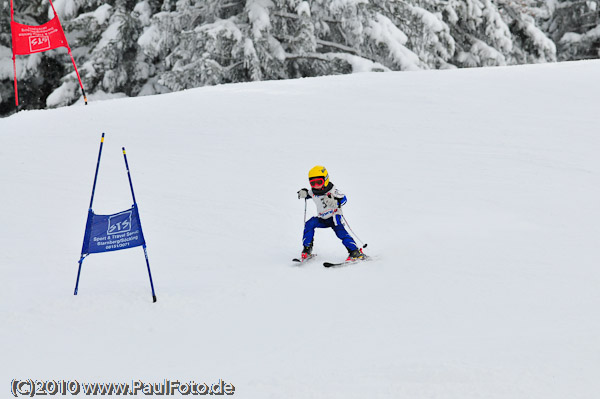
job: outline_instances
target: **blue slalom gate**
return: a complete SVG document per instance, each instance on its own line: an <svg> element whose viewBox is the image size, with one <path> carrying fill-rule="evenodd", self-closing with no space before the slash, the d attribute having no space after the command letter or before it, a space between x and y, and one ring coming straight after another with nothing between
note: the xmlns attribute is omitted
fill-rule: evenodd
<svg viewBox="0 0 600 399"><path fill-rule="evenodd" d="M146 262L152 293L153 302L157 301L150 268L146 244L140 220L137 202L135 196L126 152L124 146L122 150L133 200L132 208L110 215L103 215L95 214L92 209L103 146L105 134L102 135L89 208L81 254L74 293L77 296L83 260L92 253L98 253L114 251L142 246Z"/></svg>

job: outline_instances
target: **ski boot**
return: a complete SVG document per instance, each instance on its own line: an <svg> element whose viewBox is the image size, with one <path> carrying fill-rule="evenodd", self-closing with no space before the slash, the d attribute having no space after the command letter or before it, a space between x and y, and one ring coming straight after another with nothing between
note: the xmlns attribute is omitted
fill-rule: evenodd
<svg viewBox="0 0 600 399"><path fill-rule="evenodd" d="M364 259L365 257L365 255L363 253L362 248L359 248L349 251L349 255L347 259L346 258L346 262Z"/></svg>
<svg viewBox="0 0 600 399"><path fill-rule="evenodd" d="M313 243L312 242L308 245L310 246L304 246L301 254L301 258L302 260L306 260L311 257L313 247Z"/></svg>

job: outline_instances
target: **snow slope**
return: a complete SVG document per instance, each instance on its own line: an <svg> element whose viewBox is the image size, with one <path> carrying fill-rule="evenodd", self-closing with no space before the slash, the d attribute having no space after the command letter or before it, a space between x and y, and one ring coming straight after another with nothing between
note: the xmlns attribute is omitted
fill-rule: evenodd
<svg viewBox="0 0 600 399"><path fill-rule="evenodd" d="M600 276L598 247L600 230L600 168L598 124L599 61L484 69L367 74L210 87L159 96L104 101L47 111L23 112L0 121L0 185L2 189L0 220L0 391L8 393L13 379L74 380L81 382L160 382L165 379L213 383L221 379L235 385L235 398L595 398L600 390ZM376 260L344 268L324 269L320 262L342 260L346 252L330 230L317 231L315 248L319 261L297 267L290 260L300 252L304 203L296 198L296 190L307 185L307 171L317 163L327 166L332 181L349 196L344 215ZM132 202L120 147L126 147L158 299L153 305L142 248L92 255L84 261L78 296L73 293L101 133L107 132L93 211L112 214L130 207Z"/></svg>

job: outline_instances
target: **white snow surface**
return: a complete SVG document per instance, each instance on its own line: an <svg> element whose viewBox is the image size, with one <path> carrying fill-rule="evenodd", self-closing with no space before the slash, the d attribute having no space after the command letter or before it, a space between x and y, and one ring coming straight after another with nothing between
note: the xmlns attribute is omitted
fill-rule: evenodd
<svg viewBox="0 0 600 399"><path fill-rule="evenodd" d="M82 382L161 382L165 379L213 383L221 379L235 385L235 398L469 398L592 399L600 392L600 255L600 167L597 101L599 60L568 63L461 70L377 73L216 86L163 95L102 101L53 110L25 111L0 120L0 176L3 196L0 217L0 390L8 393L12 379L75 380ZM308 184L307 171L317 163L327 166L331 180L349 197L344 214L375 260L337 269L324 269L321 262L342 260L347 252L330 229L316 232L316 261L298 267L290 261L300 253L304 205L295 192ZM129 209L132 201L120 147L126 147L158 301L153 304L142 248L88 256L83 263L78 296L73 293L101 133L106 135L93 208L100 215Z"/></svg>

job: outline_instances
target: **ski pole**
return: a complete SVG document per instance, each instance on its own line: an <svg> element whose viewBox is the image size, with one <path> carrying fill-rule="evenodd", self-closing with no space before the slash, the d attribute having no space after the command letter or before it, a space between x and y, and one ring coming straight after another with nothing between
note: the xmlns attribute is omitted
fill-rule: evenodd
<svg viewBox="0 0 600 399"><path fill-rule="evenodd" d="M307 198L303 198L305 199L304 216L303 233L303 238L302 240L304 246L304 233L306 226L306 222L307 204Z"/></svg>
<svg viewBox="0 0 600 399"><path fill-rule="evenodd" d="M307 204L307 198L305 198L304 216L304 227L306 224L306 220Z"/></svg>
<svg viewBox="0 0 600 399"><path fill-rule="evenodd" d="M366 248L367 246L367 244L362 241L356 234L352 229L344 215L342 215L342 217L344 220L344 221L348 227L348 228L358 241L362 243L363 244L362 248Z"/></svg>

